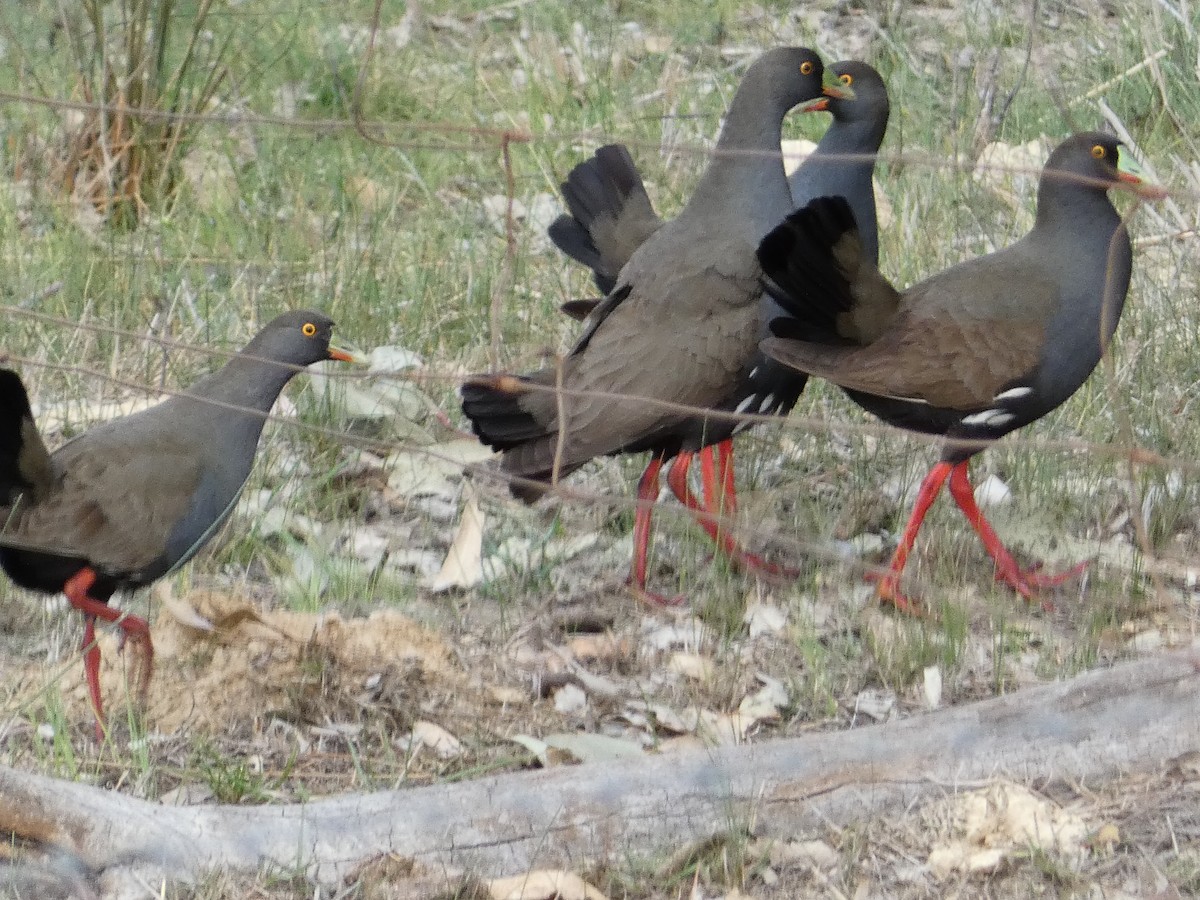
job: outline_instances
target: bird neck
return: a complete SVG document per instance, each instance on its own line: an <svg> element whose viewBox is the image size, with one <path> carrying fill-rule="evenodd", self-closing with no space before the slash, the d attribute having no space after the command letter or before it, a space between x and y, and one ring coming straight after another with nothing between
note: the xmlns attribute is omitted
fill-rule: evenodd
<svg viewBox="0 0 1200 900"><path fill-rule="evenodd" d="M793 175L790 185L794 205L799 208L819 196L841 196L846 198L855 217L865 258L876 264L878 260L878 231L873 179L877 151L882 142L887 123L867 120L846 122L834 120L815 150Z"/></svg>
<svg viewBox="0 0 1200 900"><path fill-rule="evenodd" d="M692 210L703 210L708 217L717 209L733 227L740 226L747 228L744 240L756 244L792 210L780 149L783 119L790 108L782 100L762 95L766 92L756 79L747 78L743 82L729 107L713 156L682 216Z"/></svg>
<svg viewBox="0 0 1200 900"><path fill-rule="evenodd" d="M1085 240L1107 242L1121 222L1120 216L1102 187L1081 183L1066 172L1055 177L1055 172L1047 171L1043 174L1039 186L1035 230L1081 238Z"/></svg>
<svg viewBox="0 0 1200 900"><path fill-rule="evenodd" d="M1130 280L1132 252L1128 233L1120 216L1103 190L1062 179L1048 179L1043 175L1035 226L1025 239L1038 252L1056 261L1055 266L1066 299L1048 327L1048 333L1065 336L1056 346L1061 356L1082 370L1060 379L1061 383L1080 383L1099 357L1096 338L1105 346L1114 333L1123 308ZM1079 329L1077 323L1095 320L1099 329ZM1074 335L1081 346L1072 350L1068 345Z"/></svg>
<svg viewBox="0 0 1200 900"><path fill-rule="evenodd" d="M847 168L872 170L875 163L874 155L880 149L886 130L887 118L848 121L835 119L831 124L818 144L817 152L824 154L842 154L852 158L844 161Z"/></svg>
<svg viewBox="0 0 1200 900"><path fill-rule="evenodd" d="M270 410L283 388L297 372L296 367L254 356L252 348L248 348L231 358L224 367L193 385L185 392L192 397L207 401L220 417L246 416L261 422L264 414Z"/></svg>

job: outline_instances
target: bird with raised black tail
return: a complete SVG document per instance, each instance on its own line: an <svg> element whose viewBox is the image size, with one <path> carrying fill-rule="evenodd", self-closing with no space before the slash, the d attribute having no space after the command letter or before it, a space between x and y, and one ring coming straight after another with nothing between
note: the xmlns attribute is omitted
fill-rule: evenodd
<svg viewBox="0 0 1200 900"><path fill-rule="evenodd" d="M1108 134L1083 132L1067 139L1052 152L1039 180L1036 221L1030 233L1006 249L956 265L899 293L867 257L850 207L843 198L817 198L764 238L759 250L766 288L787 313L771 325L777 336L764 340L760 349L780 363L838 384L865 409L896 426L947 437L940 460L926 476L888 569L876 584L879 598L905 610L916 605L900 591L900 578L926 513L945 483L995 563L997 577L1030 601L1043 589L1080 574L1086 563L1054 576L1021 568L976 505L967 469L970 458L995 440L1038 419L1067 400L1093 372L1112 336L1123 308L1131 276L1132 252L1125 224L1106 193L1120 184L1149 199L1163 196L1161 189L1146 182L1129 151Z"/></svg>
<svg viewBox="0 0 1200 900"><path fill-rule="evenodd" d="M820 195L846 196L860 226L865 256L874 263L878 257L877 217L873 180L876 156L886 132L890 109L886 86L878 72L862 61L842 61L828 67L844 91L806 105L807 110L829 110L833 120L816 148L788 179L794 205L801 205ZM619 272L636 249L662 225L630 153L623 145L606 145L572 170L560 187L568 212L551 223L548 236L565 254L591 269L596 285L606 294L614 288ZM742 549L719 525L722 518L735 515L737 502L733 471L732 435L742 423L733 417L709 424L707 445L700 449L702 501L687 492L676 491L679 500L696 511L699 522L736 566L769 574L789 574L789 570ZM808 378L761 355L745 374L740 389L730 393L723 411L786 415L796 403ZM581 320L594 309L600 300L574 300L563 305L563 311ZM764 299L764 323L782 313L768 295ZM692 458L685 451L672 462L672 470L688 468ZM686 478L675 478L670 486L686 486Z"/></svg>
<svg viewBox="0 0 1200 900"><path fill-rule="evenodd" d="M230 514L250 472L266 416L286 383L305 366L326 359L352 361L354 356L329 344L334 322L318 312L297 311L277 316L219 370L150 409L92 428L50 453L38 432L25 387L15 371L0 368L0 567L19 586L44 593L62 593L86 617L83 644L86 681L96 716L96 738L102 741L104 724L99 682L100 653L94 633L96 618L113 623L143 651L139 690L146 691L152 671L153 647L146 621L107 605L114 592L146 586L187 562L214 534Z"/></svg>
<svg viewBox="0 0 1200 900"><path fill-rule="evenodd" d="M469 378L462 388L463 408L480 439L503 453L502 466L516 495L535 500L545 485L600 455L650 451L653 456L639 483L632 584L642 597L670 602L645 590L650 515L664 462L710 443L708 433L724 424L676 407L725 408L744 373L751 369L759 336L761 288L755 250L760 240L792 207L779 148L783 119L792 108L851 92L827 74L817 54L805 48L778 48L763 55L749 68L731 103L713 156L690 201L677 218L653 231L619 270L614 289L589 315L581 336L559 370L551 369L525 376L485 375ZM688 494L685 466L671 466L671 486Z"/></svg>

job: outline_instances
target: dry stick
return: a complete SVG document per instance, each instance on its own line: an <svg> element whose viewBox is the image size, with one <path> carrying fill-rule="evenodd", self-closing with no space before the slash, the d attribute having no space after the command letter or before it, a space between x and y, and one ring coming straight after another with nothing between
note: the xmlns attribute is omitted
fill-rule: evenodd
<svg viewBox="0 0 1200 900"><path fill-rule="evenodd" d="M504 299L515 278L516 258L516 226L514 213L515 195L515 176L513 171L510 145L513 140L524 139L518 132L506 131L500 136L500 145L505 177L506 202L505 211L505 254L491 293L489 323L490 334L489 361L493 371L499 370L501 363L501 336Z"/></svg>
<svg viewBox="0 0 1200 900"><path fill-rule="evenodd" d="M1098 98L1107 91L1143 69L1150 66L1167 55L1173 48L1169 45L1147 57L1115 76L1068 102L1068 108L1074 107L1084 102Z"/></svg>
<svg viewBox="0 0 1200 900"><path fill-rule="evenodd" d="M64 286L63 280L58 280L40 290L35 292L18 304L18 308L22 310L30 309L45 300L59 293Z"/></svg>
<svg viewBox="0 0 1200 900"><path fill-rule="evenodd" d="M1136 154L1149 178L1161 184L1155 168L1147 155L1143 153L1137 143L1120 118L1102 98L1097 103L1098 108L1106 122L1113 128L1120 140ZM1193 226L1182 213L1171 196L1166 196L1161 202L1174 219L1178 230L1188 230ZM1147 213L1166 227L1170 227L1160 214L1153 207L1147 206Z"/></svg>
<svg viewBox="0 0 1200 900"><path fill-rule="evenodd" d="M1031 2L1029 27L1023 63L1015 84L1002 103L998 112L994 113L991 118L993 129L993 135L1001 127L1016 96L1025 83L1031 63L1040 6L1039 0Z"/></svg>
<svg viewBox="0 0 1200 900"><path fill-rule="evenodd" d="M391 853L428 870L498 875L624 860L753 826L755 833L785 839L897 812L997 778L1087 781L1133 771L1162 771L1168 761L1200 746L1200 662L1195 651L1167 654L881 725L768 742L506 774L467 781L280 805L167 807L94 787L0 767L0 831L76 857L113 877L196 879L210 871L304 870L325 884L339 881L371 857Z"/></svg>
<svg viewBox="0 0 1200 900"><path fill-rule="evenodd" d="M1163 457L1135 446L1132 449L1070 441L1025 441L1026 445L1036 448L1071 452L1080 451L1116 457L1134 458L1142 465L1172 466L1187 471L1200 470L1200 464L1189 459ZM828 430L835 428L846 432L871 434L894 433L892 426L873 423L869 424L833 423L818 419L795 417L785 420L767 416L739 416L727 414L735 419L770 423L778 427L808 430ZM264 419L283 423L294 429L339 439L365 449L385 454L396 449L395 442L348 436L336 429L301 423L267 414ZM598 503L620 509L636 507L636 501L584 491L561 485L547 490L570 503ZM72 372L145 391L143 385L80 366L16 358L43 368ZM826 546L808 541L790 540L788 544L793 551L835 558ZM713 411L647 398L635 398L644 402L670 410L718 416ZM476 470L476 474L546 489L545 484L508 474ZM459 463L453 459L427 447L411 448L436 459ZM127 333L109 326L87 324L79 329L85 331ZM935 436L911 435L918 442L937 443L940 439ZM596 392L576 392L560 389L561 395L590 396ZM721 517L720 522L726 527L736 527L737 521ZM683 511L668 507L663 511L683 517ZM549 386L527 385L527 389L552 390ZM38 319L54 318L43 314L23 313ZM873 571L873 567L860 563L854 564L865 571ZM234 409L241 408L230 404L219 404ZM183 392L168 390L168 396ZM135 333L128 333L140 339L145 336ZM212 354L207 348L195 348Z"/></svg>
<svg viewBox="0 0 1200 900"><path fill-rule="evenodd" d="M1130 515L1138 545L1144 557L1149 560L1155 557L1144 515L1143 499L1137 481L1138 464L1136 460L1140 449L1134 430L1128 404L1116 389L1118 383L1115 360L1109 349L1110 340L1105 340L1103 332L1107 317L1114 314L1105 308L1100 319L1100 342L1106 377L1106 389L1109 396L1109 404L1114 413L1123 446L1128 450L1126 462L1130 499ZM1150 569L1150 575L1159 603L1168 603L1165 584L1157 571ZM1111 249L1107 255L1107 268L1103 291L1107 306L1112 273L1113 253ZM1143 204L1139 197L1127 215L1125 221L1129 221ZM1117 241L1122 232L1120 228L1113 236L1112 241Z"/></svg>
<svg viewBox="0 0 1200 900"><path fill-rule="evenodd" d="M554 455L551 472L551 485L557 487L559 483L563 457L565 449L567 417L565 397L563 393L563 378L565 357L561 354L557 354L555 358L555 392L557 419L557 430Z"/></svg>

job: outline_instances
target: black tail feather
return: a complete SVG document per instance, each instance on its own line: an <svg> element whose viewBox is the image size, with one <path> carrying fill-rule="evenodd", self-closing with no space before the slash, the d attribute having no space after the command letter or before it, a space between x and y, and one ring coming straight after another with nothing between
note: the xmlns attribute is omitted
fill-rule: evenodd
<svg viewBox="0 0 1200 900"><path fill-rule="evenodd" d="M460 390L463 411L470 420L473 430L482 442L498 451L508 450L545 438L553 432L551 425L554 416L555 402L552 393L528 389L533 386L553 384L553 370L525 376L499 375L480 375L467 378Z"/></svg>
<svg viewBox="0 0 1200 900"><path fill-rule="evenodd" d="M560 305L561 312L578 321L583 321L597 308L604 298L595 298L593 299L579 299L568 301Z"/></svg>
<svg viewBox="0 0 1200 900"><path fill-rule="evenodd" d="M850 204L842 197L818 197L792 214L764 238L758 247L758 257L764 273L764 288L787 314L786 318L773 320L770 327L776 335L819 341L838 340L837 316L855 306L851 286L859 259L846 257L860 253L857 228ZM853 238L853 244L843 240L848 234Z"/></svg>
<svg viewBox="0 0 1200 900"><path fill-rule="evenodd" d="M556 443L554 437L557 406L552 392L527 389L534 385L548 386L553 384L554 371L544 371L528 376L493 375L475 376L467 380L460 390L463 410L470 420L474 431L481 441L504 454L502 469L510 476L509 489L514 496L530 504L544 495L554 475ZM565 477L583 464L579 461L561 462L559 475Z"/></svg>
<svg viewBox="0 0 1200 900"><path fill-rule="evenodd" d="M10 505L18 493L30 490L37 492L51 476L49 455L36 429L27 392L18 374L10 369L0 369L0 507Z"/></svg>
<svg viewBox="0 0 1200 900"><path fill-rule="evenodd" d="M615 229L636 201L639 210L644 211L652 209L643 181L629 152L623 145L615 144L597 148L592 158L581 163L571 170L560 188L569 213L558 217L549 227L548 234L552 242L567 255L592 270L596 286L606 295L612 291L621 268L627 260L623 252L618 259L605 252L605 237L598 233L599 228ZM643 223L638 223L639 228L648 227Z"/></svg>

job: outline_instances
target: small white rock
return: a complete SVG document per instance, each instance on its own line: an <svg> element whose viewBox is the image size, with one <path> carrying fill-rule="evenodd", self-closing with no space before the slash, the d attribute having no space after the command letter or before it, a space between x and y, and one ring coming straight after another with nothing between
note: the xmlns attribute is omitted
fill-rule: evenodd
<svg viewBox="0 0 1200 900"><path fill-rule="evenodd" d="M940 705L942 693L942 676L939 665L932 665L925 668L923 688L927 706L931 709L935 709Z"/></svg>
<svg viewBox="0 0 1200 900"><path fill-rule="evenodd" d="M582 713L587 707L587 695L579 686L572 684L566 684L554 693L554 708L560 713L572 715Z"/></svg>
<svg viewBox="0 0 1200 900"><path fill-rule="evenodd" d="M1001 479L994 475L988 475L975 489L974 494L976 502L981 508L996 507L1009 503L1012 498L1011 491Z"/></svg>

